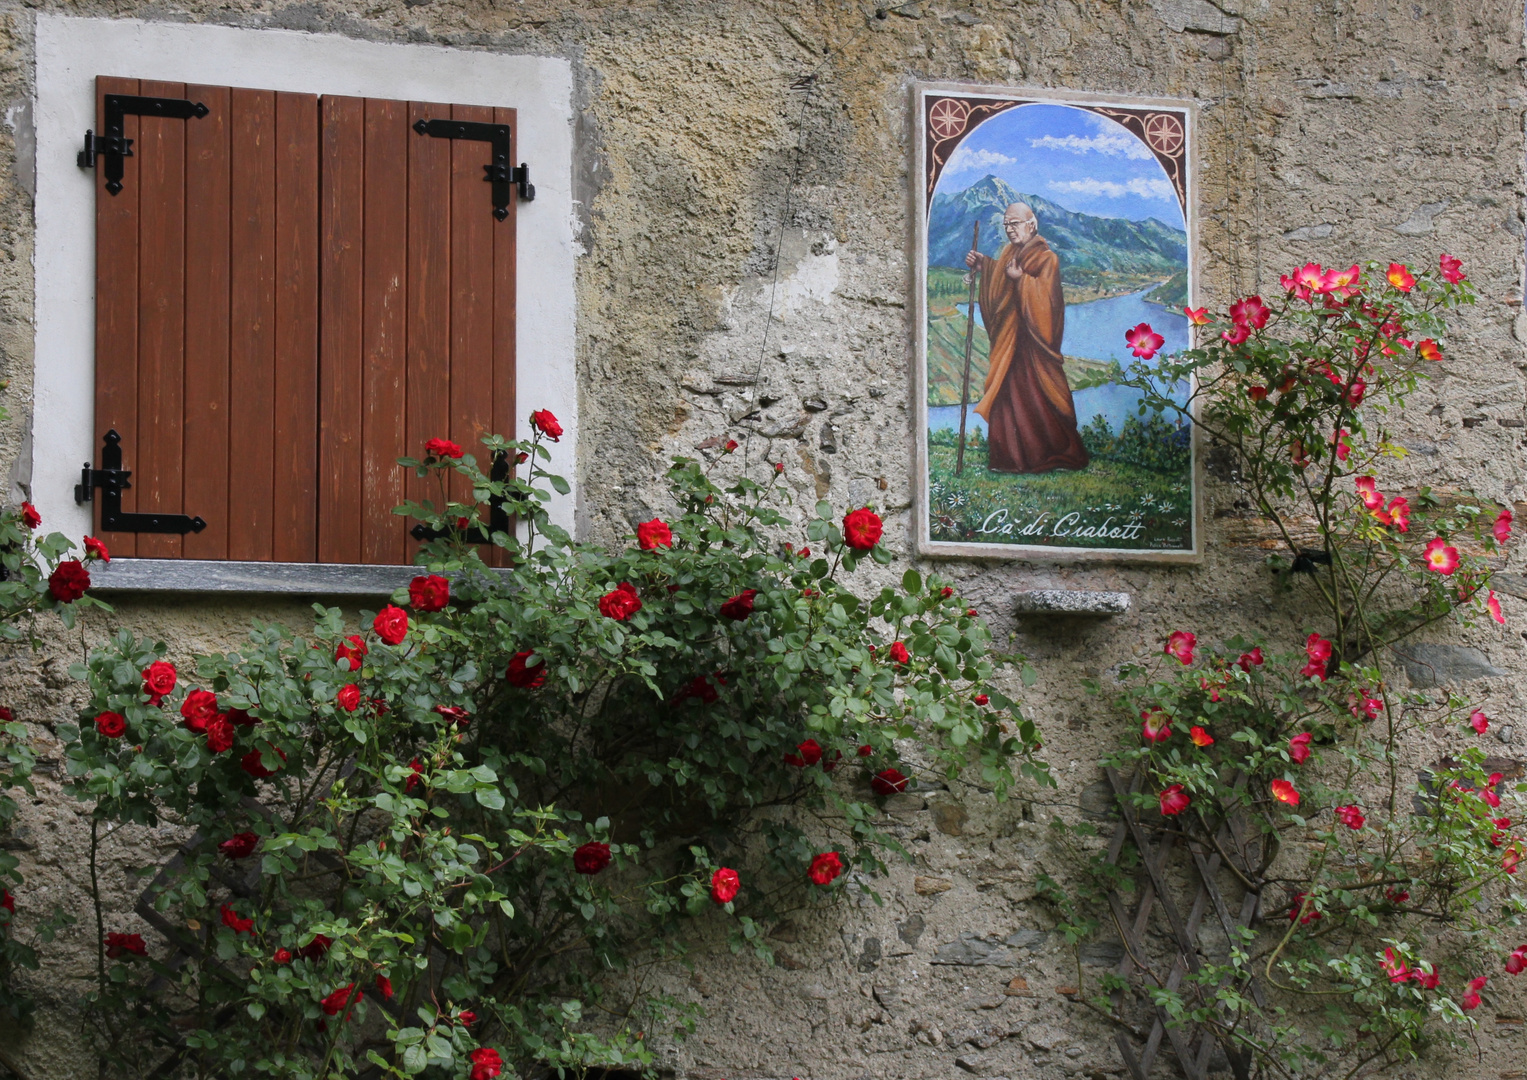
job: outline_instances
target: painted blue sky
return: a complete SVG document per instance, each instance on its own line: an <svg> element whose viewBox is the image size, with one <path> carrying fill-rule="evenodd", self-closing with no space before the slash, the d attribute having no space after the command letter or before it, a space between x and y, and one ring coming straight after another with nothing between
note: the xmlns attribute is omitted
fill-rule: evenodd
<svg viewBox="0 0 1527 1080"><path fill-rule="evenodd" d="M1139 220L1154 217L1173 228L1184 229L1183 214L1169 179L1146 145L1117 123L1095 113L1066 105L1032 104L1009 109L984 122L961 143L939 178L937 192L956 193L994 174L1021 192L1038 194L1069 210L1095 215Z"/></svg>

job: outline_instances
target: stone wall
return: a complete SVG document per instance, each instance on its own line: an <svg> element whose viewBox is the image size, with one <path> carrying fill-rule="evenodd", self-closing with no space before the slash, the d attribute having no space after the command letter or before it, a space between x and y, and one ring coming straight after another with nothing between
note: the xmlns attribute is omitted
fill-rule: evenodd
<svg viewBox="0 0 1527 1080"><path fill-rule="evenodd" d="M797 506L875 504L887 511L890 547L909 558L911 425L910 84L922 78L1187 98L1200 102L1200 303L1275 286L1277 273L1298 262L1392 258L1433 264L1439 249L1463 257L1481 300L1456 322L1449 363L1402 420L1408 454L1385 486L1469 489L1508 503L1527 499L1523 482L1523 9L1519 0L919 0L879 11L871 3L544 0L339 3L18 3L0 2L0 161L0 351L14 417L0 434L0 465L25 484L31 371L30 44L32 12L219 22L567 57L577 72L578 368L582 399L580 532L612 543L667 506L659 479L667 457L721 436L743 439L748 463L783 460ZM1261 532L1235 508L1235 486L1210 472L1205 560L1195 567L1153 568L962 562L941 566L1039 669L1040 683L1016 694L1041 726L1060 788L1002 804L958 782L894 798L887 814L915 857L867 895L776 930L779 964L771 969L718 950L671 984L708 1011L695 1037L666 1056L678 1074L700 1077L1044 1077L1122 1075L1109 1026L1066 993L1118 961L1105 945L1073 955L1034 896L1040 872L1061 876L1086 841L1056 842L1050 822L1099 816L1106 801L1094 760L1128 725L1082 693L1081 681L1153 651L1171 629L1195 629L1204 640L1253 631L1292 641L1303 625L1297 599L1277 594L1261 565ZM76 636L53 631L40 653L12 652L1 668L6 703L33 725L46 766L13 840L29 879L21 917L69 905L82 920L47 953L43 1019L32 1036L0 1032L0 1048L22 1074L40 1080L94 1071L68 1010L94 934L80 878L88 832L76 807L58 798L56 748L46 726L71 715L70 662L118 625L164 635L175 655L234 643L251 618L304 619L304 599L183 603L125 597ZM1438 636L1431 644L1441 681L1488 700L1509 756L1523 698L1527 586L1504 600L1512 628ZM1401 1075L1519 1075L1526 1003L1498 995L1482 1015L1481 1062L1424 1061ZM1133 595L1128 614L1089 620L1015 616L1014 593L1029 588L1110 589ZM107 838L103 883L124 899L138 887L126 868L166 858L176 837L159 831ZM862 567L865 589L902 570ZM1417 763L1435 759L1441 743L1410 748Z"/></svg>

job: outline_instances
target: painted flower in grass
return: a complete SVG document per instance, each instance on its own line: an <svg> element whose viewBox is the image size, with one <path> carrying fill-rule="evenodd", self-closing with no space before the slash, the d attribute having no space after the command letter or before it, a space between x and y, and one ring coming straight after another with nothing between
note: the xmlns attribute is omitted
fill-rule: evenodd
<svg viewBox="0 0 1527 1080"><path fill-rule="evenodd" d="M1292 761L1297 764L1303 764L1310 756L1310 743L1312 739L1312 734L1308 732L1302 732L1292 737L1288 742L1288 752Z"/></svg>
<svg viewBox="0 0 1527 1080"><path fill-rule="evenodd" d="M645 551L653 550L658 547L671 547L673 540L671 528L662 520L655 518L649 521L638 524L636 533L639 547Z"/></svg>
<svg viewBox="0 0 1527 1080"><path fill-rule="evenodd" d="M506 671L506 680L510 685L520 689L537 689L545 683L546 666L543 659L537 657L534 665L529 664L530 658L535 655L532 651L522 650L512 656Z"/></svg>
<svg viewBox="0 0 1527 1080"><path fill-rule="evenodd" d="M1183 784L1174 784L1164 789L1159 796L1159 806L1161 814L1167 816L1175 816L1187 809L1191 802L1190 797L1185 793Z"/></svg>
<svg viewBox="0 0 1527 1080"><path fill-rule="evenodd" d="M599 610L603 615L616 621L625 621L642 609L642 603L631 583L623 582L615 589L601 597L598 603Z"/></svg>
<svg viewBox="0 0 1527 1080"><path fill-rule="evenodd" d="M148 956L146 945L140 934L108 933L105 938L106 956L112 959L117 959L127 955L143 957Z"/></svg>
<svg viewBox="0 0 1527 1080"><path fill-rule="evenodd" d="M236 860L249 857L253 852L258 844L259 837L253 832L246 831L235 834L228 839L218 844L218 850L228 858Z"/></svg>
<svg viewBox="0 0 1527 1080"><path fill-rule="evenodd" d="M1482 710L1476 709L1471 714L1469 720L1469 726L1479 735L1485 734L1489 727L1489 719Z"/></svg>
<svg viewBox="0 0 1527 1080"><path fill-rule="evenodd" d="M1191 632L1177 631L1170 635L1164 647L1164 652L1178 660L1184 665L1189 665L1193 662L1196 643L1196 635Z"/></svg>
<svg viewBox="0 0 1527 1080"><path fill-rule="evenodd" d="M906 790L910 779L895 768L887 768L871 778L871 787L875 794L883 796L896 795Z"/></svg>
<svg viewBox="0 0 1527 1080"><path fill-rule="evenodd" d="M363 638L358 635L351 635L340 642L336 648L335 658L336 662L342 662L347 664L350 671L354 672L360 669L369 650Z"/></svg>
<svg viewBox="0 0 1527 1080"><path fill-rule="evenodd" d="M97 732L105 738L116 739L122 737L126 729L125 719L120 713L109 711L100 713L95 719L95 725Z"/></svg>
<svg viewBox="0 0 1527 1080"><path fill-rule="evenodd" d="M461 446L450 440L442 438L430 438L425 445L426 456L441 459L460 459L463 455L463 450Z"/></svg>
<svg viewBox="0 0 1527 1080"><path fill-rule="evenodd" d="M813 739L808 739L797 745L795 753L788 753L784 755L784 762L798 768L804 768L818 763L823 755L822 747Z"/></svg>
<svg viewBox="0 0 1527 1080"><path fill-rule="evenodd" d="M469 1080L494 1080L501 1075L503 1065L502 1058L497 1050L489 1047L478 1047L467 1056L472 1066Z"/></svg>
<svg viewBox="0 0 1527 1080"><path fill-rule="evenodd" d="M1510 974L1516 975L1527 969L1527 943L1517 947L1509 954L1505 962L1505 970Z"/></svg>
<svg viewBox="0 0 1527 1080"><path fill-rule="evenodd" d="M1283 779L1277 779L1271 782L1271 793L1276 800L1295 807L1299 804L1300 796L1293 784Z"/></svg>
<svg viewBox="0 0 1527 1080"><path fill-rule="evenodd" d="M374 616L373 628L383 642L391 646L398 646L407 635L409 624L407 613L397 606L389 604Z"/></svg>
<svg viewBox="0 0 1527 1080"><path fill-rule="evenodd" d="M1196 308L1184 307L1183 311L1191 325L1199 326L1208 324L1210 320L1207 311L1205 307Z"/></svg>
<svg viewBox="0 0 1527 1080"><path fill-rule="evenodd" d="M1423 558L1428 569L1446 576L1453 574L1459 566L1459 554L1456 548L1447 544L1443 538L1438 537L1428 542L1423 552Z"/></svg>
<svg viewBox="0 0 1527 1080"><path fill-rule="evenodd" d="M1165 711L1158 708L1152 708L1141 713L1142 726L1141 731L1143 739L1148 743L1159 743L1169 739L1172 733L1169 726L1169 716Z"/></svg>
<svg viewBox="0 0 1527 1080"><path fill-rule="evenodd" d="M1441 362L1443 358L1440 347L1436 341L1428 338L1418 342L1416 349L1419 356L1426 361Z"/></svg>
<svg viewBox="0 0 1527 1080"><path fill-rule="evenodd" d="M1505 625L1506 621L1503 614L1500 603L1493 590L1488 590L1488 593L1485 605L1492 619L1501 625Z"/></svg>
<svg viewBox="0 0 1527 1080"><path fill-rule="evenodd" d="M1125 341L1137 358L1150 360L1164 344L1164 337L1154 331L1148 323L1142 322L1133 328L1125 331Z"/></svg>
<svg viewBox="0 0 1527 1080"><path fill-rule="evenodd" d="M1390 263L1386 276L1389 283L1400 292L1407 293L1415 286L1415 278L1404 264L1396 263Z"/></svg>
<svg viewBox="0 0 1527 1080"><path fill-rule="evenodd" d="M808 869L808 876L812 882L819 886L825 887L842 874L843 868L842 860L836 851L815 854Z"/></svg>
<svg viewBox="0 0 1527 1080"><path fill-rule="evenodd" d="M748 589L728 599L721 605L719 612L722 616L735 621L745 620L754 610L754 603L758 590Z"/></svg>
<svg viewBox="0 0 1527 1080"><path fill-rule="evenodd" d="M1230 318L1236 324L1254 329L1262 329L1268 321L1271 311L1262 301L1259 295L1253 295L1232 303L1229 309Z"/></svg>
<svg viewBox="0 0 1527 1080"><path fill-rule="evenodd" d="M1355 831L1364 828L1365 818L1359 807L1355 805L1338 806L1333 810L1338 820L1350 829Z"/></svg>
<svg viewBox="0 0 1527 1080"><path fill-rule="evenodd" d="M1201 748L1209 746L1213 744L1215 740L1203 727L1194 725L1190 730L1189 737L1194 745Z"/></svg>
<svg viewBox="0 0 1527 1080"><path fill-rule="evenodd" d="M1236 664L1245 672L1249 674L1252 668L1263 665L1265 661L1264 656L1260 647L1254 647L1249 651L1241 654L1237 659Z"/></svg>
<svg viewBox="0 0 1527 1080"><path fill-rule="evenodd" d="M409 587L410 606L421 612L437 612L445 609L450 597L450 584L447 578L435 574L417 576L411 580Z"/></svg>
<svg viewBox="0 0 1527 1080"><path fill-rule="evenodd" d="M1503 509L1493 523L1492 532L1495 539L1498 543L1503 545L1509 541L1511 537L1512 526L1514 518L1512 512L1508 509Z"/></svg>
<svg viewBox="0 0 1527 1080"><path fill-rule="evenodd" d="M1327 668L1333 652L1332 643L1313 631L1306 640L1307 663L1301 668L1300 674L1307 678L1317 678L1323 681L1327 676Z"/></svg>
<svg viewBox="0 0 1527 1080"><path fill-rule="evenodd" d="M590 840L576 849L573 856L574 868L577 873L590 876L597 874L611 864L611 850L608 844Z"/></svg>
<svg viewBox="0 0 1527 1080"><path fill-rule="evenodd" d="M254 921L252 917L248 918L240 917L234 908L227 904L223 904L220 911L222 923L238 934L252 931Z"/></svg>
<svg viewBox="0 0 1527 1080"><path fill-rule="evenodd" d="M1465 1011L1476 1009L1481 1003L1480 992L1489 980L1486 976L1479 976L1469 981L1467 991L1462 995L1459 1005Z"/></svg>
<svg viewBox="0 0 1527 1080"><path fill-rule="evenodd" d="M556 417L548 410L542 409L532 413L530 419L532 426L540 433L554 442L558 442L563 433L563 429Z"/></svg>
<svg viewBox="0 0 1527 1080"><path fill-rule="evenodd" d="M850 511L843 519L843 534L847 546L858 551L867 551L873 549L879 542L883 534L883 521L868 507Z"/></svg>
<svg viewBox="0 0 1527 1080"><path fill-rule="evenodd" d="M723 867L714 871L711 881L710 894L714 902L718 904L730 903L735 897L740 888L740 877L734 869Z"/></svg>

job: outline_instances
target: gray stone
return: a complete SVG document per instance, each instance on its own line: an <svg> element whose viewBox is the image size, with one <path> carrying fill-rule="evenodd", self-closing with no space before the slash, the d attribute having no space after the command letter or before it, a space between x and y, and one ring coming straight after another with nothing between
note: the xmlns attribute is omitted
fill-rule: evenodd
<svg viewBox="0 0 1527 1080"><path fill-rule="evenodd" d="M960 1068L975 1075L981 1075L984 1069L984 1058L978 1054L967 1054L956 1058L956 1065Z"/></svg>
<svg viewBox="0 0 1527 1080"><path fill-rule="evenodd" d="M958 939L939 947L931 962L938 965L1016 967L1016 961L1009 950L980 936L970 932L963 932Z"/></svg>
<svg viewBox="0 0 1527 1080"><path fill-rule="evenodd" d="M160 559L116 558L108 564L92 564L92 592L259 593L386 597L421 572L417 567L407 566Z"/></svg>
<svg viewBox="0 0 1527 1080"><path fill-rule="evenodd" d="M1501 724L1495 730L1497 739L1504 744L1509 744L1513 741L1514 729L1513 725L1509 724Z"/></svg>
<svg viewBox="0 0 1527 1080"><path fill-rule="evenodd" d="M1025 1033L1029 1044L1037 1050L1050 1051L1069 1039L1065 1033L1047 1025L1038 1025L1029 1029Z"/></svg>
<svg viewBox="0 0 1527 1080"><path fill-rule="evenodd" d="M1097 966L1116 966L1125 957L1125 949L1120 942L1094 942L1081 945L1078 949L1078 957L1084 965Z"/></svg>
<svg viewBox="0 0 1527 1080"><path fill-rule="evenodd" d="M1317 225L1300 227L1283 234L1283 239L1296 242L1319 239L1327 239L1333 234L1334 226L1328 223L1324 223Z"/></svg>
<svg viewBox="0 0 1527 1080"><path fill-rule="evenodd" d="M1229 35L1237 33L1241 27L1241 20L1225 12L1208 0L1150 0L1151 5L1168 27L1177 32L1191 31L1216 35Z"/></svg>
<svg viewBox="0 0 1527 1080"><path fill-rule="evenodd" d="M1016 611L1020 614L1104 617L1127 613L1130 607L1130 594L1125 592L1054 589L1021 591L1015 598Z"/></svg>
<svg viewBox="0 0 1527 1080"><path fill-rule="evenodd" d="M1049 932L1026 928L1015 932L1005 939L1003 943L1007 946L1013 948L1025 948L1035 952L1042 947L1049 937Z"/></svg>
<svg viewBox="0 0 1527 1080"><path fill-rule="evenodd" d="M870 972L876 969L882 957L882 949L880 940L874 937L870 937L865 940L863 949L857 960L857 969L861 972Z"/></svg>
<svg viewBox="0 0 1527 1080"><path fill-rule="evenodd" d="M1495 590L1520 599L1527 599L1527 575L1508 573L1494 573L1490 579L1490 586Z"/></svg>
<svg viewBox="0 0 1527 1080"><path fill-rule="evenodd" d="M1412 643L1393 647L1393 652L1403 665L1412 686L1419 688L1435 687L1448 682L1463 681L1489 677L1502 677L1509 674L1493 666L1483 652L1473 647L1433 643Z"/></svg>
<svg viewBox="0 0 1527 1080"><path fill-rule="evenodd" d="M914 914L897 926L899 938L906 944L915 947L926 928L925 920L921 914Z"/></svg>
<svg viewBox="0 0 1527 1080"><path fill-rule="evenodd" d="M1450 200L1444 200L1440 202L1420 204L1405 221L1393 227L1395 231L1403 235L1416 236L1432 234L1434 227L1434 218L1450 206Z"/></svg>
<svg viewBox="0 0 1527 1080"><path fill-rule="evenodd" d="M1116 818L1118 813L1118 806L1115 794L1106 780L1100 780L1085 788L1078 794L1078 803L1083 813L1090 818L1101 820Z"/></svg>

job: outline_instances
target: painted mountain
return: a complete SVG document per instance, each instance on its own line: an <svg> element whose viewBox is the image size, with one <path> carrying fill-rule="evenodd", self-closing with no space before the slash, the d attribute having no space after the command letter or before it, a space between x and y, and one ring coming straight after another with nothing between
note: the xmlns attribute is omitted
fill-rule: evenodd
<svg viewBox="0 0 1527 1080"><path fill-rule="evenodd" d="M1042 235L1059 256L1063 282L1070 286L1109 292L1127 284L1149 280L1165 280L1187 269L1186 233L1152 218L1139 221L1075 213L1037 195L1022 194L996 176L991 175L961 192L935 195L929 214L929 266L963 269L974 221L981 221L979 250L994 257L1007 241L1000 224L1006 207L1013 202L1025 202L1035 211Z"/></svg>

